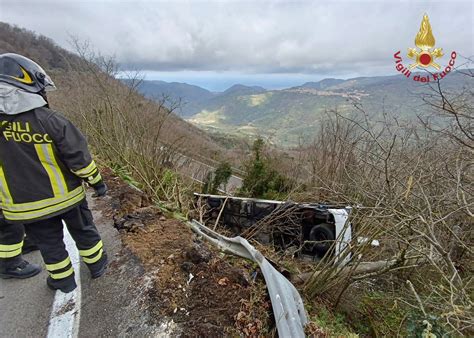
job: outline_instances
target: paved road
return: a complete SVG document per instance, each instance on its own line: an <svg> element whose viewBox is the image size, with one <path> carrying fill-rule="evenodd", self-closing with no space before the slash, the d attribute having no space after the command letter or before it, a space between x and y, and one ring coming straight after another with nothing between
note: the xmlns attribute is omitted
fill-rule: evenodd
<svg viewBox="0 0 474 338"><path fill-rule="evenodd" d="M65 331L55 337L71 337L111 337L129 335L139 336L150 335L154 329L147 324L148 320L147 316L140 308L140 300L146 292L146 287L141 287L144 281L143 271L139 263L129 254L119 254L122 247L118 232L112 227L112 221L103 216L97 205L96 201L89 199L96 223L100 231L111 262L107 273L102 277L96 280L91 280L88 274L87 268L82 262L81 269L81 278L80 307L74 310L74 315L80 314L80 320L75 324L71 336ZM50 324L51 312L56 293L48 289L45 282L47 275L45 269L40 275L24 280L0 280L0 337L47 337ZM43 265L38 251L24 256L28 261Z"/></svg>
<svg viewBox="0 0 474 338"><path fill-rule="evenodd" d="M193 159L182 154L178 154L174 161L178 171L181 173L190 177L194 180L198 182L203 183L206 179L208 173L215 171L215 168L209 165L197 160ZM229 180L224 192L224 187L221 187L221 193L233 193L242 186L243 180L239 177L235 175L232 175Z"/></svg>
<svg viewBox="0 0 474 338"><path fill-rule="evenodd" d="M44 271L38 276L30 279L22 280L6 280L0 279L0 337L8 337L46 336L54 296L54 292L50 291L45 284L45 280L48 274ZM40 255L36 252L24 256L29 262L40 264L42 261Z"/></svg>

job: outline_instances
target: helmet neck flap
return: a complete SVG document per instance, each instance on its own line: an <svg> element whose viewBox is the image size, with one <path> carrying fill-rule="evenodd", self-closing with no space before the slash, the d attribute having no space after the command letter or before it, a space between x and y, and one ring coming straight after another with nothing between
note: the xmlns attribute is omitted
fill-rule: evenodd
<svg viewBox="0 0 474 338"><path fill-rule="evenodd" d="M35 93L28 92L22 89L16 87L12 85L0 81L0 114L13 115L19 114L23 112L29 111L36 108L47 106L47 102L42 96Z"/></svg>

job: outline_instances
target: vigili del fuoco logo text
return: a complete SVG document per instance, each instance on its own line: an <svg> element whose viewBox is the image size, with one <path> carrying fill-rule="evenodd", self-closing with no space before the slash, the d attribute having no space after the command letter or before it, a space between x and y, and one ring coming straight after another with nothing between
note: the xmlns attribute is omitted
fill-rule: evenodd
<svg viewBox="0 0 474 338"><path fill-rule="evenodd" d="M442 48L435 48L435 40L429 20L428 16L425 14L421 23L420 29L415 39L416 48L408 48L407 56L415 62L406 67L402 62L401 51L396 52L394 55L396 71L398 71L408 78L412 78L414 81L423 82L437 81L445 77L448 73L452 71L454 67L457 54L455 51L451 51L449 63L443 68L437 63L437 59L442 57L444 55ZM425 74L427 75L416 74L412 77L412 70L416 68L429 71ZM430 72L433 68L436 72Z"/></svg>

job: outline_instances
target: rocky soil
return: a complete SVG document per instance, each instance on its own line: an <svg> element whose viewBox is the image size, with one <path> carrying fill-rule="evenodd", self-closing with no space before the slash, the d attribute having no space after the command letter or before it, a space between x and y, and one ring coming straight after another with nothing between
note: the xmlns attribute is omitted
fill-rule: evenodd
<svg viewBox="0 0 474 338"><path fill-rule="evenodd" d="M125 247L122 254L131 254L137 256L144 270L144 277L149 286L142 302L144 309L150 313L150 325L163 327L166 334L185 336L205 336L242 335L249 336L266 335L273 331L271 308L263 279L257 266L245 260L222 254L197 237L184 222L166 216L161 210L154 206L148 197L125 183L109 170L105 169L103 174L110 190L110 198L102 202L105 216L114 218L114 226L119 230Z"/></svg>

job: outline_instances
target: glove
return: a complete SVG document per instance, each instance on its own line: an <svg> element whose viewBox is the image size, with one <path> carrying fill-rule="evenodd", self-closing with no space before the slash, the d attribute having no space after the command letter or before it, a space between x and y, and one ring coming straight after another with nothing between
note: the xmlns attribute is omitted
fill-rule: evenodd
<svg viewBox="0 0 474 338"><path fill-rule="evenodd" d="M94 188L95 192L92 197L100 197L106 195L108 189L107 185L102 181L104 180L100 180L99 182L92 186Z"/></svg>

